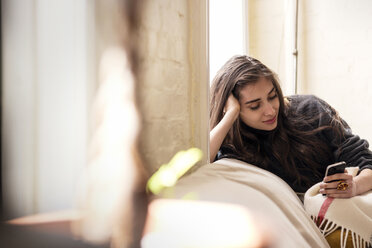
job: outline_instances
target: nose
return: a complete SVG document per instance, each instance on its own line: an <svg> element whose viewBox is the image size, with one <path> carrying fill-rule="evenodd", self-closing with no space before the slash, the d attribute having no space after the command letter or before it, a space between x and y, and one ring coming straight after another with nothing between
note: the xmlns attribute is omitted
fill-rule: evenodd
<svg viewBox="0 0 372 248"><path fill-rule="evenodd" d="M264 115L267 116L272 116L276 114L276 111L273 105L269 102L267 102L264 109Z"/></svg>

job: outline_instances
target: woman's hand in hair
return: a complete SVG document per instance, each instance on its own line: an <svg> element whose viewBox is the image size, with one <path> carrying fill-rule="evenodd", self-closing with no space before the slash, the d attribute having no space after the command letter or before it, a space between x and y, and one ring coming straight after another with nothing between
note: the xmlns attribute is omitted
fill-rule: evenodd
<svg viewBox="0 0 372 248"><path fill-rule="evenodd" d="M240 105L237 99L232 95L230 95L227 101L223 110L224 111L224 115L221 121L211 130L210 135L210 158L211 162L213 162L227 134L232 126L239 116L240 110Z"/></svg>
<svg viewBox="0 0 372 248"><path fill-rule="evenodd" d="M228 99L223 110L225 116L228 113L233 113L233 116L235 116L235 120L239 115L240 111L240 104L238 100L231 94L230 95Z"/></svg>

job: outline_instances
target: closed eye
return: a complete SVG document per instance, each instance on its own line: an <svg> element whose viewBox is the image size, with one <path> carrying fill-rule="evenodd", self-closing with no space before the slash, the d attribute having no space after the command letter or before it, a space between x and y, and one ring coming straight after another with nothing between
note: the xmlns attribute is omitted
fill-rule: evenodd
<svg viewBox="0 0 372 248"><path fill-rule="evenodd" d="M272 96L269 96L268 98L269 100L273 100L278 97L277 93L275 92L276 93Z"/></svg>
<svg viewBox="0 0 372 248"><path fill-rule="evenodd" d="M258 104L256 105L248 107L252 110L256 110L259 109L260 105L261 104Z"/></svg>
<svg viewBox="0 0 372 248"><path fill-rule="evenodd" d="M260 99L256 99L251 101L246 102L246 104L250 104L250 106L248 108L253 111L256 110L258 110L260 107ZM273 89L268 93L268 101L271 101L277 98L278 96L277 92L275 88L271 88Z"/></svg>

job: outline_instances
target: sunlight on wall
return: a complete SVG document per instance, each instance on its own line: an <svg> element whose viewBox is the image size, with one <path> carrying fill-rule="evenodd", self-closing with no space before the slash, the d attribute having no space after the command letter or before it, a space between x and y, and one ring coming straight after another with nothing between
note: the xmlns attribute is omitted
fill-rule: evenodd
<svg viewBox="0 0 372 248"><path fill-rule="evenodd" d="M228 1L222 0L214 0L209 2L210 8L209 7L210 15L209 23L210 31L210 81L212 81L216 73L226 61L234 55L245 54L243 22L243 0L237 0Z"/></svg>

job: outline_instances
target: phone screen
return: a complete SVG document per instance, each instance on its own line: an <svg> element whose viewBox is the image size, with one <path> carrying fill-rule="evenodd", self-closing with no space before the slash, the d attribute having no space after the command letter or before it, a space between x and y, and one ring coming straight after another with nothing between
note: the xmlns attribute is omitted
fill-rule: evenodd
<svg viewBox="0 0 372 248"><path fill-rule="evenodd" d="M346 167L346 163L343 161L341 162L337 162L339 163L332 164L328 166L327 167L325 176L328 176L339 173L344 173Z"/></svg>

